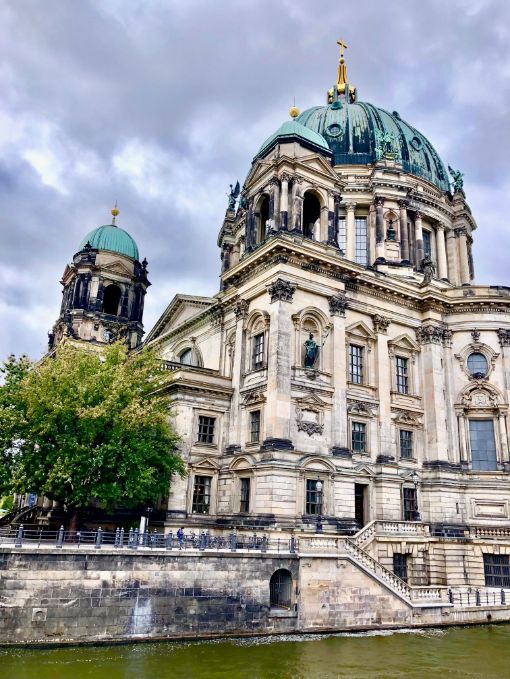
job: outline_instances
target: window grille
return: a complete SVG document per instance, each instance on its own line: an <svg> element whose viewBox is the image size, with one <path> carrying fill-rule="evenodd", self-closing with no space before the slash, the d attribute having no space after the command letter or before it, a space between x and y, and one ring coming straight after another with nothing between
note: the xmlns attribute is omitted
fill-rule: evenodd
<svg viewBox="0 0 510 679"><path fill-rule="evenodd" d="M352 422L351 436L352 440L352 448L353 452L361 453L366 452L366 424L359 422Z"/></svg>
<svg viewBox="0 0 510 679"><path fill-rule="evenodd" d="M408 365L408 360L407 358L396 356L396 382L397 392L405 394L409 392Z"/></svg>
<svg viewBox="0 0 510 679"><path fill-rule="evenodd" d="M192 509L192 513L203 514L209 514L210 506L211 484L211 477L207 476L195 476Z"/></svg>
<svg viewBox="0 0 510 679"><path fill-rule="evenodd" d="M418 511L417 500L417 495L416 488L412 487L403 487L403 512L405 521L412 521L416 520L417 515Z"/></svg>
<svg viewBox="0 0 510 679"><path fill-rule="evenodd" d="M250 478L240 478L241 485L240 490L240 512L245 513L249 511L250 489Z"/></svg>
<svg viewBox="0 0 510 679"><path fill-rule="evenodd" d="M292 597L292 577L290 572L285 569L279 569L272 575L269 583L270 595L270 606L274 608L281 608L290 610Z"/></svg>
<svg viewBox="0 0 510 679"><path fill-rule="evenodd" d="M261 414L260 410L250 412L250 442L260 442L260 434Z"/></svg>
<svg viewBox="0 0 510 679"><path fill-rule="evenodd" d="M485 585L489 587L510 587L510 572L509 555L494 554L487 554L483 554L484 565Z"/></svg>
<svg viewBox="0 0 510 679"><path fill-rule="evenodd" d="M400 458L413 458L413 432L408 430L400 430L399 434L400 444Z"/></svg>
<svg viewBox="0 0 510 679"><path fill-rule="evenodd" d="M469 426L471 453L472 470L491 471L497 470L497 457L494 432L494 423L492 419L482 420L471 420L469 422Z"/></svg>
<svg viewBox="0 0 510 679"><path fill-rule="evenodd" d="M215 418L207 416L199 416L198 443L213 444L214 440Z"/></svg>
<svg viewBox="0 0 510 679"><path fill-rule="evenodd" d="M402 580L406 582L408 578L407 569L408 555L400 553L393 553L393 570L394 574Z"/></svg>
<svg viewBox="0 0 510 679"><path fill-rule="evenodd" d="M305 513L309 515L320 515L322 512L322 494L323 490L321 485L321 482L316 479L306 479L306 502ZM317 489L317 485L319 482L319 489Z"/></svg>
<svg viewBox="0 0 510 679"><path fill-rule="evenodd" d="M354 383L359 384L363 384L363 348L356 345L349 345L349 380Z"/></svg>
<svg viewBox="0 0 510 679"><path fill-rule="evenodd" d="M260 333L253 337L253 344L252 359L253 369L261 369L264 365L264 333Z"/></svg>
<svg viewBox="0 0 510 679"><path fill-rule="evenodd" d="M355 262L366 265L368 260L367 249L367 218L355 218Z"/></svg>

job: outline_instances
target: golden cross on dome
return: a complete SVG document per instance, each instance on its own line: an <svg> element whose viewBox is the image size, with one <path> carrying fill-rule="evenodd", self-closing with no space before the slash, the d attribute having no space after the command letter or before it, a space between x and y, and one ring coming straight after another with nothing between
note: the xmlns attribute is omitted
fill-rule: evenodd
<svg viewBox="0 0 510 679"><path fill-rule="evenodd" d="M344 56L344 51L347 47L347 46L343 40L338 40L337 43L339 45L340 51L340 58L343 58Z"/></svg>

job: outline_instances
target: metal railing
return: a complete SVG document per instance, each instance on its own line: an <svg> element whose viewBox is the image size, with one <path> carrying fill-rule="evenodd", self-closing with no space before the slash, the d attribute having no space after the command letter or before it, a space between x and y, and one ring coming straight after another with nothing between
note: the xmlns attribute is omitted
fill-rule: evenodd
<svg viewBox="0 0 510 679"><path fill-rule="evenodd" d="M510 600L510 589L499 588L477 588L468 587L464 588L448 588L448 601L455 606L464 607L499 606L505 606Z"/></svg>
<svg viewBox="0 0 510 679"><path fill-rule="evenodd" d="M66 531L62 525L58 531L36 530L26 529L22 525L15 529L0 529L0 546L29 547L52 547L58 549L69 548L92 547L98 549L105 547L136 550L141 549L178 550L176 551L193 550L203 551L210 550L234 552L238 550L255 551L261 553L270 552L293 554L297 553L297 541L294 537L288 538L269 538L267 535L229 533L225 535L211 535L207 532L178 535L172 532L166 534L155 532L140 533L138 529L130 529L118 528L114 531L105 531L99 528L95 531Z"/></svg>

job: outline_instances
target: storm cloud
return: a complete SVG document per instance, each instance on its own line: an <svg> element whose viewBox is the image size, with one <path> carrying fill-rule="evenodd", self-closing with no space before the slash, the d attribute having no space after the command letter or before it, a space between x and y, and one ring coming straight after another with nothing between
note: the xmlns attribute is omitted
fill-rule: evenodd
<svg viewBox="0 0 510 679"><path fill-rule="evenodd" d="M510 58L509 54L510 4L505 0L248 0L5 0L0 5L0 219L0 356L25 352L36 358L46 347L46 334L58 315L61 296L59 278L83 236L94 227L109 222L109 209L117 199L121 212L117 222L132 234L149 263L151 281L144 320L148 331L175 293L214 294L218 288L219 254L215 241L226 208L228 185L244 179L259 145L286 119L294 98L300 109L322 104L336 74L338 37L346 40L348 72L362 99L399 114L430 138L445 162L465 172L465 191L478 224L474 250L477 282L510 285L510 231L506 214L510 183Z"/></svg>

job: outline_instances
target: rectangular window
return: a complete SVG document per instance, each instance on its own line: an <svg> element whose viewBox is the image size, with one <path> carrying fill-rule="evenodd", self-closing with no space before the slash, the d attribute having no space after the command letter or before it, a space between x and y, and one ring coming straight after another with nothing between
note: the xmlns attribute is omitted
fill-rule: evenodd
<svg viewBox="0 0 510 679"><path fill-rule="evenodd" d="M431 242L431 233L427 231L423 230L423 247L424 257L429 257L430 259L432 255Z"/></svg>
<svg viewBox="0 0 510 679"><path fill-rule="evenodd" d="M318 515L322 514L322 507L323 487L322 482L316 479L306 479L306 502L305 513L309 515Z"/></svg>
<svg viewBox="0 0 510 679"><path fill-rule="evenodd" d="M241 478L240 480L241 484L240 489L240 512L245 513L249 511L250 489L250 478Z"/></svg>
<svg viewBox="0 0 510 679"><path fill-rule="evenodd" d="M355 262L366 265L368 260L367 245L367 218L355 218Z"/></svg>
<svg viewBox="0 0 510 679"><path fill-rule="evenodd" d="M400 456L402 458L413 458L413 432L408 430L399 430Z"/></svg>
<svg viewBox="0 0 510 679"><path fill-rule="evenodd" d="M394 574L402 580L406 582L408 577L407 572L407 567L408 555L400 553L393 553L393 570Z"/></svg>
<svg viewBox="0 0 510 679"><path fill-rule="evenodd" d="M363 347L355 345L349 345L349 381L358 384L363 384Z"/></svg>
<svg viewBox="0 0 510 679"><path fill-rule="evenodd" d="M471 453L472 470L491 471L497 470L497 458L494 433L494 424L493 420L469 420L469 426Z"/></svg>
<svg viewBox="0 0 510 679"><path fill-rule="evenodd" d="M261 414L260 410L250 412L250 442L254 443L260 441L260 434Z"/></svg>
<svg viewBox="0 0 510 679"><path fill-rule="evenodd" d="M253 338L252 363L253 369L261 369L264 365L264 333L257 334Z"/></svg>
<svg viewBox="0 0 510 679"><path fill-rule="evenodd" d="M207 476L195 476L192 509L192 513L203 514L209 514L210 506L211 482L211 477Z"/></svg>
<svg viewBox="0 0 510 679"><path fill-rule="evenodd" d="M510 587L510 571L509 556L507 555L493 554L483 554L484 565L485 585L489 587Z"/></svg>
<svg viewBox="0 0 510 679"><path fill-rule="evenodd" d="M417 496L416 489L411 487L403 487L403 512L405 521L412 521L416 520L417 516L418 507L417 506Z"/></svg>
<svg viewBox="0 0 510 679"><path fill-rule="evenodd" d="M198 441L199 443L212 444L214 443L214 431L216 418L207 416L199 416Z"/></svg>
<svg viewBox="0 0 510 679"><path fill-rule="evenodd" d="M346 221L345 217L340 217L338 220L338 244L341 251L345 254L346 250Z"/></svg>
<svg viewBox="0 0 510 679"><path fill-rule="evenodd" d="M352 440L352 448L353 452L363 453L366 452L366 424L358 422L352 422L351 436Z"/></svg>
<svg viewBox="0 0 510 679"><path fill-rule="evenodd" d="M395 360L396 360L396 386L399 393L407 394L409 391L408 368L408 359L406 358L397 356Z"/></svg>

